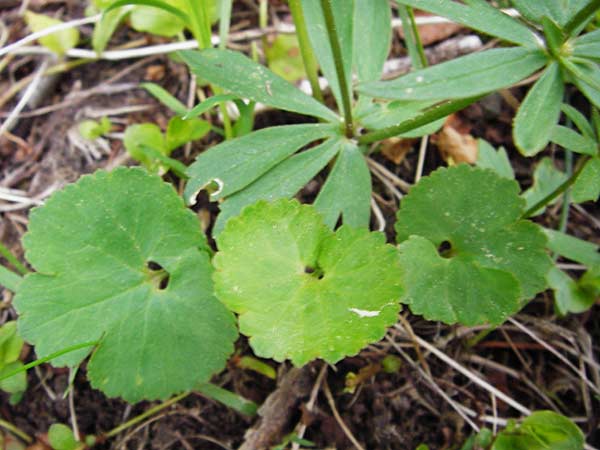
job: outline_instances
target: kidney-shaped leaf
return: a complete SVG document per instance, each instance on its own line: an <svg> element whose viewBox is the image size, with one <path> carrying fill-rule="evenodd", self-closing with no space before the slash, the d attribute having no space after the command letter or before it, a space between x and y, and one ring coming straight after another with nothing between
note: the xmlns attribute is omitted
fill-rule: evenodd
<svg viewBox="0 0 600 450"><path fill-rule="evenodd" d="M250 343L257 355L282 361L290 358L295 365L302 365L318 357L333 363L348 355L353 355L366 345L382 338L387 327L396 322L399 308L398 300L402 292L397 256L394 248L385 243L385 235L343 226L335 232L329 230L313 207L289 200L279 200L273 203L262 201L245 209L241 215L230 220L217 239L219 251L214 260L216 271L214 276L217 295L229 308L240 315L240 331L250 337Z"/></svg>
<svg viewBox="0 0 600 450"><path fill-rule="evenodd" d="M144 399L166 398L174 393L190 389L222 368L232 351L236 333L234 318L213 295L212 269L207 252L206 240L193 213L187 210L173 188L142 170L121 168L111 172L98 172L57 193L43 206L34 210L30 216L29 231L24 239L27 258L38 272L26 276L14 299L19 315L19 330L24 339L36 345L37 357L43 357L79 343L101 340L88 365L88 375L93 386L112 396L120 396L132 402ZM67 354L52 361L57 366L78 364L86 355L86 350Z"/></svg>
<svg viewBox="0 0 600 450"><path fill-rule="evenodd" d="M523 212L525 202L518 197L519 187L515 181L503 178L491 171L461 165L447 169L440 169L420 181L402 202L396 226L401 261L407 293L404 300L415 313L422 314L428 319L470 325L485 323L499 324L523 305L522 300L530 298L546 287L545 277L553 263L544 250L546 237L536 224L519 219Z"/></svg>

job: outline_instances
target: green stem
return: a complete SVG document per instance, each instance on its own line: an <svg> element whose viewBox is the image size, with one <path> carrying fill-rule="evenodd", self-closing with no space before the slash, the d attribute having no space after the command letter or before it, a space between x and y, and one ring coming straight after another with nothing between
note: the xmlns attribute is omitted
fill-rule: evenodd
<svg viewBox="0 0 600 450"><path fill-rule="evenodd" d="M296 33L307 77L310 83L313 97L324 104L324 98L319 84L318 73L318 64L310 43L305 19L300 2L300 0L289 0L289 6L296 29Z"/></svg>
<svg viewBox="0 0 600 450"><path fill-rule="evenodd" d="M406 6L398 3L398 10L404 32L404 36L410 58L412 63L413 69L417 70L425 68L428 64L415 20L412 8Z"/></svg>
<svg viewBox="0 0 600 450"><path fill-rule="evenodd" d="M343 57L333 13L332 0L321 0L321 5L323 13L334 60L337 76L340 87L340 91L342 98L346 137L350 138L354 138L354 126L352 116L352 109L350 93L343 64Z"/></svg>
<svg viewBox="0 0 600 450"><path fill-rule="evenodd" d="M578 167L568 179L559 186L552 192L536 203L522 214L521 219L525 219L529 217L541 208L542 208L549 204L559 196L569 189L575 182L585 166L585 165L590 158L589 156L585 156L579 160Z"/></svg>
<svg viewBox="0 0 600 450"><path fill-rule="evenodd" d="M0 254L19 272L23 275L29 274L29 270L9 251L7 247L0 242Z"/></svg>
<svg viewBox="0 0 600 450"><path fill-rule="evenodd" d="M443 102L426 109L420 114L397 125L379 130L369 132L357 138L358 143L362 145L369 144L402 134L421 127L449 115L466 107L476 102L484 96L478 96L463 99L451 100Z"/></svg>
<svg viewBox="0 0 600 450"><path fill-rule="evenodd" d="M8 422L1 419L0 420L0 427L4 428L23 441L29 444L33 443L33 439L27 434L14 425Z"/></svg>
<svg viewBox="0 0 600 450"><path fill-rule="evenodd" d="M595 14L598 9L600 9L600 0L590 0L587 5L580 9L578 13L566 24L563 30L569 36L588 20L591 16Z"/></svg>

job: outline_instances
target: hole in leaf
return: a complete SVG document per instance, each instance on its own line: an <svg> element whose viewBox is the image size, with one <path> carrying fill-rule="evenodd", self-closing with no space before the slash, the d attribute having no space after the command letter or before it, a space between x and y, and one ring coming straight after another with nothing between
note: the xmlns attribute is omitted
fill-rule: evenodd
<svg viewBox="0 0 600 450"><path fill-rule="evenodd" d="M169 283L169 273L159 264L154 261L147 261L146 265L148 276L148 280L153 284L155 288L159 290L163 290L167 288Z"/></svg>
<svg viewBox="0 0 600 450"><path fill-rule="evenodd" d="M453 252L452 245L449 241L444 241L439 245L438 250L438 254L442 257L446 258L450 258L451 257Z"/></svg>
<svg viewBox="0 0 600 450"><path fill-rule="evenodd" d="M305 273L310 274L314 273L315 271L315 269L311 267L307 266L306 268L305 266Z"/></svg>
<svg viewBox="0 0 600 450"><path fill-rule="evenodd" d="M304 270L306 274L309 274L316 278L320 280L324 277L324 274L322 270L318 268L314 268L306 265L305 270Z"/></svg>

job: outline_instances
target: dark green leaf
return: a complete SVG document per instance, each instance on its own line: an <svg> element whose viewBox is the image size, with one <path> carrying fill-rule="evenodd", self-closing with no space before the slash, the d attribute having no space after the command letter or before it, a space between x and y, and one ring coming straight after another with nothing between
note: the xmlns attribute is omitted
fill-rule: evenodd
<svg viewBox="0 0 600 450"><path fill-rule="evenodd" d="M363 82L379 80L385 62L389 53L392 33L391 22L391 10L388 0L373 0L367 1L359 0L354 2L354 47L353 52L354 64L359 80Z"/></svg>
<svg viewBox="0 0 600 450"><path fill-rule="evenodd" d="M314 116L337 122L338 118L335 113L282 78L276 75L265 67L253 61L241 53L229 50L207 49L202 51L183 51L179 53L185 62L190 66L190 70L199 77L240 97L245 98L281 109Z"/></svg>
<svg viewBox="0 0 600 450"><path fill-rule="evenodd" d="M579 10L587 3L587 0L572 0L550 1L512 0L514 5L524 17L535 23L540 23L544 17L550 18L558 24L564 26L572 17Z"/></svg>
<svg viewBox="0 0 600 450"><path fill-rule="evenodd" d="M358 228L369 226L370 217L371 183L370 173L364 157L359 148L351 143L346 143L338 155L334 166L314 203L315 208L323 215L325 224L333 229L341 216L344 224Z"/></svg>
<svg viewBox="0 0 600 450"><path fill-rule="evenodd" d="M563 104L561 108L563 113L570 119L584 136L592 140L596 140L596 135L592 126L581 112L575 108L568 104Z"/></svg>
<svg viewBox="0 0 600 450"><path fill-rule="evenodd" d="M218 183L218 190L210 195L213 200L228 196L244 188L274 167L302 147L314 141L335 135L335 130L332 126L323 124L307 124L272 127L254 132L245 136L221 143L200 154L196 160L188 169L187 173L190 178L185 190L185 197L189 203L193 203L198 192L213 182Z"/></svg>
<svg viewBox="0 0 600 450"><path fill-rule="evenodd" d="M567 67L573 75L573 82L595 107L600 108L600 69L597 64L590 63L588 64L576 63L574 64L567 64Z"/></svg>
<svg viewBox="0 0 600 450"><path fill-rule="evenodd" d="M587 161L585 166L572 187L572 198L574 202L579 203L590 201L597 201L600 196L600 157L596 157Z"/></svg>
<svg viewBox="0 0 600 450"><path fill-rule="evenodd" d="M374 97L399 100L436 100L455 99L480 95L509 86L527 77L545 65L547 61L546 57L541 50L533 50L521 48L507 48L490 50L465 56L421 70L415 71L394 80L369 83L359 86L359 91L363 93Z"/></svg>

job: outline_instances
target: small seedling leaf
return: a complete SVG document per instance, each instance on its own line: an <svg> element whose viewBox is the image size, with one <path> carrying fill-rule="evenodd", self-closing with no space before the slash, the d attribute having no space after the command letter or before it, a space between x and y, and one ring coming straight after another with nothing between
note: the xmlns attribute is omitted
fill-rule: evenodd
<svg viewBox="0 0 600 450"><path fill-rule="evenodd" d="M513 133L516 146L525 156L533 156L545 148L550 141L553 132L559 119L564 91L564 86L558 63L552 63L544 72L540 78L529 91L517 113L514 124Z"/></svg>
<svg viewBox="0 0 600 450"><path fill-rule="evenodd" d="M36 354L41 358L78 343L100 341L87 366L90 383L110 396L120 396L131 402L147 399L163 399L175 393L191 389L199 382L207 381L215 372L223 368L237 335L233 317L213 295L212 272L206 239L194 214L186 208L172 187L141 169L120 168L110 172L99 171L53 195L43 206L31 211L28 234L24 238L27 259L38 272L27 276L21 284L15 298L15 305L19 313L19 331L25 340L36 345ZM52 361L57 366L76 366L88 354L89 349L68 353Z"/></svg>
<svg viewBox="0 0 600 450"><path fill-rule="evenodd" d="M50 444L54 450L74 450L81 445L75 438L71 429L67 426L63 424L57 423L50 426L48 433L48 440Z"/></svg>
<svg viewBox="0 0 600 450"><path fill-rule="evenodd" d="M511 85L520 81L535 72L546 64L547 58L541 50L533 50L522 48L503 48L490 50L465 56L443 63L420 70L415 71L391 81L382 81L364 84L358 87L360 92L374 97L397 100L442 100L464 98L485 94Z"/></svg>
<svg viewBox="0 0 600 450"><path fill-rule="evenodd" d="M214 260L216 271L214 276L217 295L230 309L239 314L240 331L250 337L250 344L258 356L282 361L288 359L299 366L319 357L333 364L346 356L355 354L366 345L382 338L387 327L395 323L399 307L398 300L402 292L398 262L394 248L386 244L384 235L344 225L334 233L325 226L320 215L309 205L300 205L296 200L279 200L273 203L259 202L245 209L241 215L231 220L217 239L219 251Z"/></svg>
<svg viewBox="0 0 600 450"><path fill-rule="evenodd" d="M59 31L40 38L38 42L53 52L60 56L77 45L79 38L79 31L75 28L71 28ZM25 20L33 32L38 32L50 27L58 25L62 23L61 21L45 15L34 13L30 11L26 11L25 16Z"/></svg>
<svg viewBox="0 0 600 450"><path fill-rule="evenodd" d="M548 281L550 288L554 291L556 310L563 316L569 313L581 313L586 311L595 303L596 299L595 293L582 288L579 284L566 273L557 267L553 267L548 275Z"/></svg>
<svg viewBox="0 0 600 450"><path fill-rule="evenodd" d="M478 154L476 164L478 167L490 169L492 170L500 176L511 180L515 178L513 169L506 151L503 146L496 150L486 141L482 139L478 139Z"/></svg>
<svg viewBox="0 0 600 450"><path fill-rule="evenodd" d="M180 117L176 116L171 118L168 124L165 137L166 153L168 155L175 149L185 144L202 138L210 131L211 126L208 122L196 118L186 119L185 120Z"/></svg>
<svg viewBox="0 0 600 450"><path fill-rule="evenodd" d="M188 203L194 203L196 194L214 181L218 186L218 191L211 193L211 199L215 200L236 193L250 184L302 147L314 141L335 135L335 131L332 126L324 124L304 124L272 127L260 130L239 138L223 142L200 154L196 160L188 169L187 173L190 178L184 194Z"/></svg>
<svg viewBox="0 0 600 450"><path fill-rule="evenodd" d="M572 198L574 202L579 203L590 201L597 201L600 196L600 157L595 157L587 161L582 171L579 175L572 188Z"/></svg>
<svg viewBox="0 0 600 450"><path fill-rule="evenodd" d="M491 171L459 165L446 169L439 169L419 182L402 202L396 227L403 277L407 290L403 301L411 307L412 311L433 320L470 325L485 323L499 324L523 306L523 300L530 298L546 287L545 277L553 263L544 250L546 238L536 224L519 219L524 210L524 201L518 197L519 186L515 181L503 178Z"/></svg>
<svg viewBox="0 0 600 450"><path fill-rule="evenodd" d="M532 207L541 200L554 191L563 183L568 179L568 175L556 168L552 159L548 157L544 157L536 166L533 177L534 181L533 186L526 190L522 195L526 202L526 210ZM531 214L532 217L543 213L546 208L541 208Z"/></svg>
<svg viewBox="0 0 600 450"><path fill-rule="evenodd" d="M207 49L200 51L183 51L178 53L188 65L191 71L199 77L240 97L263 103L280 109L318 117L336 122L338 119L335 113L313 98L305 94L290 83L263 66L253 61L241 53L229 50Z"/></svg>
<svg viewBox="0 0 600 450"><path fill-rule="evenodd" d="M23 340L17 333L17 323L14 321L9 321L0 327L0 367L7 364L17 361L23 346Z"/></svg>

